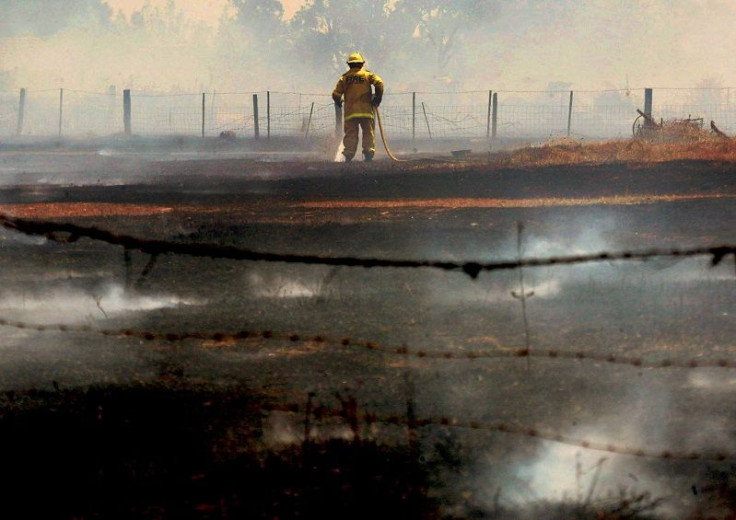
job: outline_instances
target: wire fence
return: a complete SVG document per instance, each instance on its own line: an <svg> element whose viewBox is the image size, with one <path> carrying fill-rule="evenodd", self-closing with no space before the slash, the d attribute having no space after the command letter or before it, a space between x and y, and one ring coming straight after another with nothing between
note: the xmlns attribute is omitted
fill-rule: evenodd
<svg viewBox="0 0 736 520"><path fill-rule="evenodd" d="M373 411L360 411L356 400L349 397L344 399L337 394L342 408L334 408L312 401L312 395L308 396L306 405L299 403L260 403L260 412L264 414L287 413L303 423L304 433L303 443L309 443L322 440L318 430L336 420L344 426L350 429L354 440L378 437L373 426L380 425L385 429L392 426L401 428L408 438L410 446L418 429L428 427L464 429L513 435L591 450L632 457L676 461L699 461L708 463L736 461L736 453L712 449L708 451L699 451L679 449L658 449L654 447L637 447L563 435L538 427L509 422L468 420L445 416L431 416L417 417L409 410L406 415L394 415L380 414ZM13 400L20 400L23 396L23 392L13 392ZM2 321L0 325L18 326ZM72 332L68 329L61 329L65 332Z"/></svg>
<svg viewBox="0 0 736 520"><path fill-rule="evenodd" d="M404 268L431 268L446 271L461 271L472 278L476 278L480 272L561 265L568 265L595 262L608 262L616 260L644 260L660 257L682 258L697 256L710 256L712 265L719 265L728 255L733 255L736 261L736 245L725 244L716 246L681 249L653 249L642 251L603 252L591 254L535 258L490 262L456 262L444 260L422 260L378 258L344 257L321 255L305 255L264 252L230 246L220 246L203 243L186 243L147 239L114 233L94 227L79 226L74 224L38 221L16 218L0 213L0 226L29 235L40 236L60 242L73 242L82 237L122 246L128 250L135 249L155 256L163 254L177 254L201 257L254 261L260 261L371 268L383 267Z"/></svg>
<svg viewBox="0 0 736 520"><path fill-rule="evenodd" d="M194 331L176 332L159 332L151 330L123 329L100 329L85 325L79 326L63 324L41 324L0 318L0 326L40 332L55 332L96 334L111 337L135 338L148 341L181 342L192 339L227 344L233 342L258 339L288 341L294 343L333 345L343 349L359 349L382 354L425 359L450 360L516 359L534 358L565 361L584 361L653 369L666 369L673 368L686 369L709 368L736 369L736 361L723 358L710 359L696 358L689 359L669 358L654 361L646 360L640 357L620 356L580 350L566 351L553 349L537 350L522 348L507 350L464 351L448 350L427 350L406 345L396 346L383 345L374 341L357 340L347 337L337 339L322 335L306 335L295 332L284 332L272 330L250 330L207 332Z"/></svg>
<svg viewBox="0 0 736 520"><path fill-rule="evenodd" d="M437 268L443 270L459 269L474 278L481 269L489 270L602 262L641 260L659 256L676 258L699 256L710 257L712 265L717 265L731 254L736 261L736 246L726 245L703 248L606 252L590 255L521 259L515 261L484 264L474 262L458 263L443 261L427 262L396 259L363 259L321 256L301 256L272 253L257 253L241 248L138 239L101 229L48 221L27 220L0 215L0 226L31 236L42 236L63 244L86 238L124 247L127 254L131 248L152 254L142 276L150 272L158 254L172 254L273 262L295 262L309 264L360 266L366 268ZM593 351L519 348L510 350L460 351L455 349L429 350L402 345L398 346L383 345L379 342L271 330L248 330L209 332L184 331L164 332L153 330L98 328L89 325L43 324L0 318L0 325L29 331L97 334L113 338L133 338L150 342L182 342L188 340L212 341L230 347L235 343L262 340L278 342L330 345L339 351L358 349L383 355L450 362L464 360L544 358L556 362L590 362L654 369L736 369L736 362L727 358L696 357L689 359L670 357L655 360ZM545 428L501 421L474 420L438 415L418 416L408 410L406 416L377 413L369 409L359 413L355 400L343 401L341 410L312 404L311 395L306 406L294 403L280 403L262 411L267 412L285 412L302 417L307 426L314 420L316 425L335 417L340 418L359 436L359 429L380 423L383 428L397 426L413 430L426 427L447 427L508 434L621 455L669 460L682 460L716 462L736 460L736 454L728 451L675 449L663 449L645 446L637 447L556 433ZM311 439L309 429L306 425L305 442ZM256 348L260 349L264 346L259 342Z"/></svg>
<svg viewBox="0 0 736 520"><path fill-rule="evenodd" d="M245 92L166 93L143 91L119 91L112 87L106 93L64 89L0 91L0 137L37 136L98 137L129 134L143 136L218 136L222 134L243 138L284 137L326 137L340 132L330 94L269 91ZM578 138L630 138L637 109L645 109L645 88L591 91L530 91L386 92L381 109L384 126L392 137L404 139L521 139L540 140L568 136ZM698 89L654 88L651 115L657 120L692 118L713 121L726 133L736 134L736 98L730 88Z"/></svg>

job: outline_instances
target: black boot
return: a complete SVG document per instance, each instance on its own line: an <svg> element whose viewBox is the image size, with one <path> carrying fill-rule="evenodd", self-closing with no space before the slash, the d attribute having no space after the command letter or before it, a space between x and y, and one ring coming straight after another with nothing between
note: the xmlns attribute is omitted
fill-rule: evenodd
<svg viewBox="0 0 736 520"><path fill-rule="evenodd" d="M364 162L370 162L372 161L374 156L374 152L363 152L364 158Z"/></svg>

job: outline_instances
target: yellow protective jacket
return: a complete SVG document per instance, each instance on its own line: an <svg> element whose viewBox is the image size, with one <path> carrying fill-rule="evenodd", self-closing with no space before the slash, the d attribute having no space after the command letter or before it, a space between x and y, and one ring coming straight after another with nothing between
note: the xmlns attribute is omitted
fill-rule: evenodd
<svg viewBox="0 0 736 520"><path fill-rule="evenodd" d="M353 68L340 77L332 94L333 101L339 102L344 95L344 120L349 120L355 118L373 118L373 110L371 105L372 95L371 85L374 86L376 96L380 99L383 95L383 80L377 75L365 69L357 69Z"/></svg>

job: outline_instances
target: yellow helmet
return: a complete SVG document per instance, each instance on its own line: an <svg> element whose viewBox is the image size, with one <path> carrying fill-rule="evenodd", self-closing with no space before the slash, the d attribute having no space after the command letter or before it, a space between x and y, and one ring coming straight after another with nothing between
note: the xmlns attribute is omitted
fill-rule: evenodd
<svg viewBox="0 0 736 520"><path fill-rule="evenodd" d="M361 64L365 62L365 60L361 54L356 52L349 54L347 61L347 64Z"/></svg>

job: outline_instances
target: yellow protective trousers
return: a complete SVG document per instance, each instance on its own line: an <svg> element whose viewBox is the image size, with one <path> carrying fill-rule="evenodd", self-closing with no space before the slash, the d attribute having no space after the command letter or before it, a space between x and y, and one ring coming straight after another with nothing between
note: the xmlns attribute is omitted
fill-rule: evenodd
<svg viewBox="0 0 736 520"><path fill-rule="evenodd" d="M344 147L343 154L347 159L351 159L355 156L357 149L359 137L359 129L362 129L362 149L364 154L368 153L372 156L375 152L375 124L373 118L368 118L358 117L344 121L344 136L343 143Z"/></svg>

